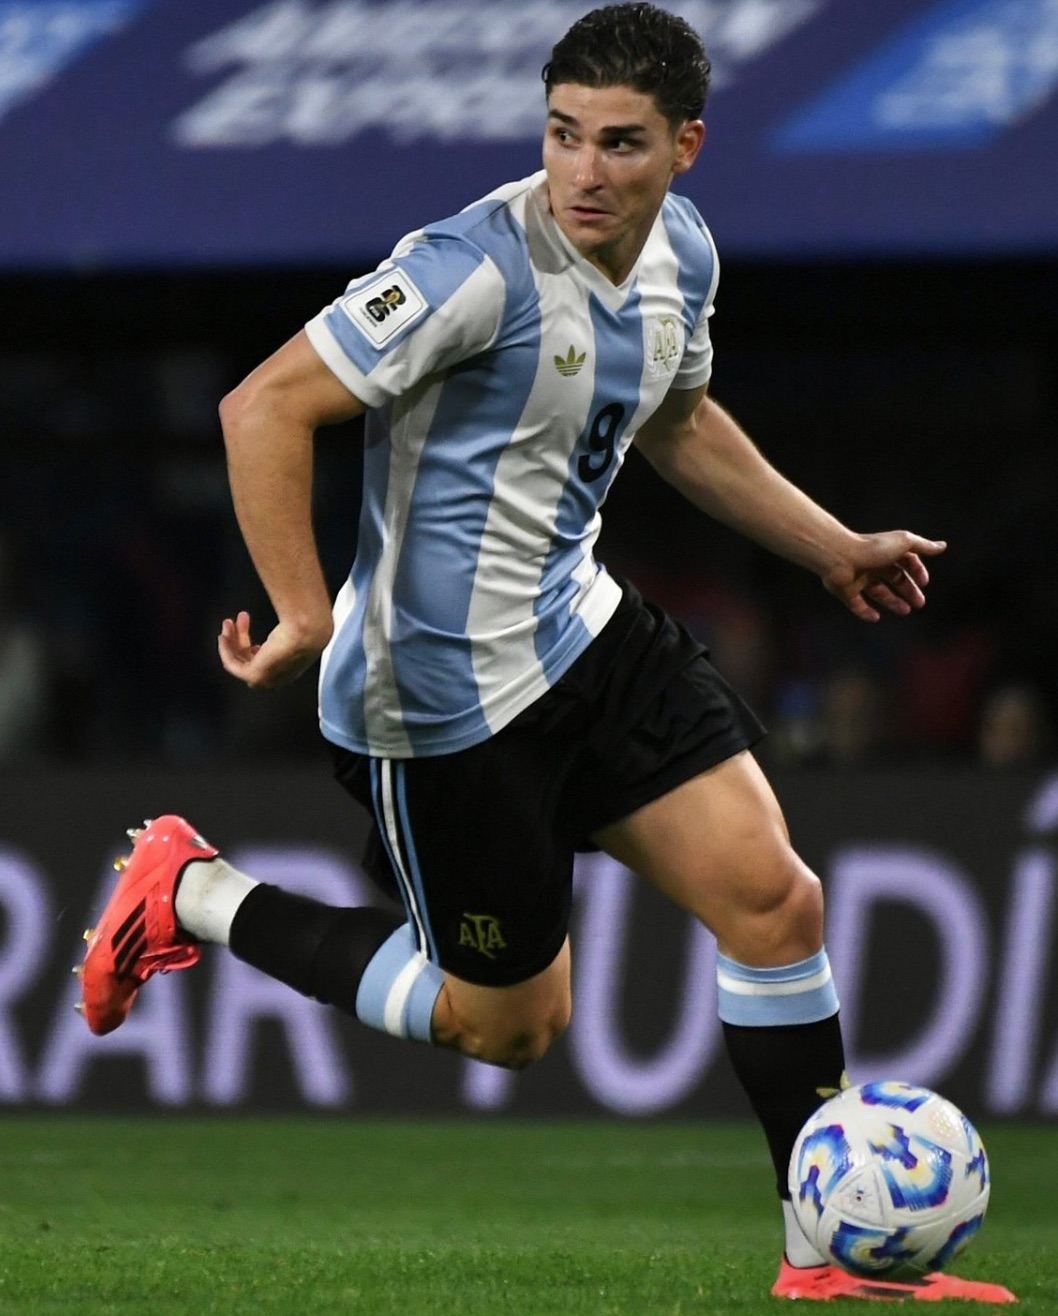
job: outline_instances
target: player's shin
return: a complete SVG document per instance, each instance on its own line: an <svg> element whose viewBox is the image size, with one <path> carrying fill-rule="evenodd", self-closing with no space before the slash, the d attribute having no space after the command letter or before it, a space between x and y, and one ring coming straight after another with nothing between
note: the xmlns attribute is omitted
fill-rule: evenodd
<svg viewBox="0 0 1058 1316"><path fill-rule="evenodd" d="M787 1254L794 1265L820 1264L821 1259L807 1243L788 1209L787 1173L793 1145L806 1119L823 1101L847 1083L837 999L825 950L808 959L788 966L762 969L744 966L722 955L718 957L718 1001L725 1039L732 1066L764 1130L773 1162L779 1194L784 1200Z"/></svg>
<svg viewBox="0 0 1058 1316"><path fill-rule="evenodd" d="M365 1024L397 1036L430 1042L432 1012L444 975L416 946L411 930L400 915L375 907L337 908L260 883L241 902L230 927L230 949L239 958L298 991L354 1015Z"/></svg>

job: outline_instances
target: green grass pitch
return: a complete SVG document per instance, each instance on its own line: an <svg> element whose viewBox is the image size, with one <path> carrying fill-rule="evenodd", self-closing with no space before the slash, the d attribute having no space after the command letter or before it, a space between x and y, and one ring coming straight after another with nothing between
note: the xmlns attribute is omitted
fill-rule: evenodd
<svg viewBox="0 0 1058 1316"><path fill-rule="evenodd" d="M746 1124L637 1123L383 1122L358 1119L293 1120L193 1119L92 1120L11 1116L4 1121L0 1151L0 1312L20 1316L51 1312L93 1316L160 1316L251 1313L281 1316L580 1316L688 1316L784 1310L767 1292L778 1262L778 1213L760 1133ZM995 1180L986 1226L956 1268L964 1276L1002 1281L1021 1295L1020 1312L1058 1314L1058 1135L1048 1126L983 1129ZM826 1311L864 1310L863 1302L828 1303Z"/></svg>

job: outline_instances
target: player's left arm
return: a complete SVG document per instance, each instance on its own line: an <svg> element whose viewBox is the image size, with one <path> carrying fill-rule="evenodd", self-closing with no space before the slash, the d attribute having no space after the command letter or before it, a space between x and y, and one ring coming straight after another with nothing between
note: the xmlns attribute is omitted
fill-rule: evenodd
<svg viewBox="0 0 1058 1316"><path fill-rule="evenodd" d="M703 388L670 391L655 414L639 429L635 444L661 476L704 512L788 560L816 573L826 587L863 621L878 621L881 608L903 616L924 604L929 575L923 559L943 552L947 544L902 530L863 534L850 530L776 470L737 423Z"/></svg>

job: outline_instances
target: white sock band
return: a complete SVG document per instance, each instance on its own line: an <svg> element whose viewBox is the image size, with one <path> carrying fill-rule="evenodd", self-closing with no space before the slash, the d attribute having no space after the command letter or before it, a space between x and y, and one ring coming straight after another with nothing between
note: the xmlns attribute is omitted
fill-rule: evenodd
<svg viewBox="0 0 1058 1316"><path fill-rule="evenodd" d="M432 1016L435 1003L444 983L444 972L429 960L425 951L418 949L416 939L409 924L405 923L391 934L368 963L358 989L355 1005L356 1016L361 1022L397 1037L410 1038L429 1043L432 1039Z"/></svg>
<svg viewBox="0 0 1058 1316"><path fill-rule="evenodd" d="M826 951L822 949L811 957L789 965L771 968L760 968L743 965L723 954L717 954L718 1012L722 1021L741 1026L776 1026L806 1024L828 1018L838 1012L839 1004Z"/></svg>
<svg viewBox="0 0 1058 1316"><path fill-rule="evenodd" d="M785 1234L784 1250L787 1259L792 1266L801 1268L826 1264L825 1260L807 1239L797 1221L792 1205L789 1201L782 1200Z"/></svg>
<svg viewBox="0 0 1058 1316"><path fill-rule="evenodd" d="M194 861L185 868L177 887L174 908L178 923L186 931L202 941L228 945L232 921L238 907L258 882L235 869L221 857Z"/></svg>

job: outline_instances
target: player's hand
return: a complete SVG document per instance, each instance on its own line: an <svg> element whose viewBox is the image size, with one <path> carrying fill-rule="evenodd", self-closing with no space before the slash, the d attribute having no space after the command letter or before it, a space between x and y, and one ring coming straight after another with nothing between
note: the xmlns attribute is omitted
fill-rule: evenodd
<svg viewBox="0 0 1058 1316"><path fill-rule="evenodd" d="M924 606L929 574L924 559L943 553L947 546L945 541L934 541L903 530L858 536L856 547L849 557L823 574L822 579L826 588L844 603L860 619L872 622L879 620L881 608L901 616Z"/></svg>
<svg viewBox="0 0 1058 1316"><path fill-rule="evenodd" d="M254 643L251 637L249 613L242 611L234 619L228 618L223 621L218 639L220 661L227 672L252 688L273 688L293 682L318 659L330 637L330 617L313 635L298 631L280 621L261 644Z"/></svg>

